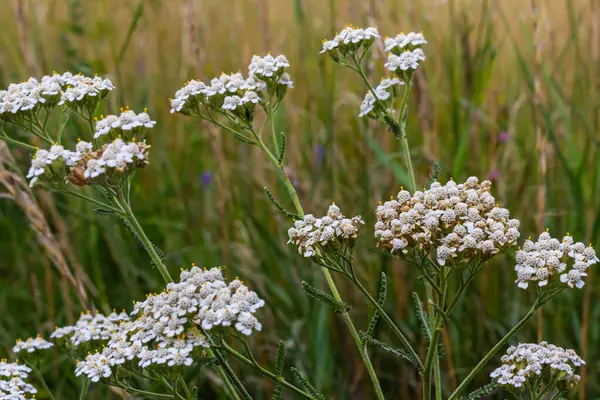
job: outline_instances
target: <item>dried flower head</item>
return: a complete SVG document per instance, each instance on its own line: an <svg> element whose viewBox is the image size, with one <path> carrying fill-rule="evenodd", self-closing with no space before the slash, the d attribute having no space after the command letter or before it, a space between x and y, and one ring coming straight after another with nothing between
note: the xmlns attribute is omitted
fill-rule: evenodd
<svg viewBox="0 0 600 400"><path fill-rule="evenodd" d="M479 182L477 177L470 177L465 183L457 184L452 180L443 185L435 181L428 190L418 191L411 195L407 190L401 190L396 198L381 204L376 210L377 220L375 227L375 236L378 241L378 247L386 248L393 254L405 254L412 250L422 250L426 252L435 249L438 263L443 265L472 260L477 257L484 261L515 244L519 236L519 220L510 219L509 211L496 205L494 197L490 194L491 182L487 181Z"/></svg>
<svg viewBox="0 0 600 400"><path fill-rule="evenodd" d="M515 271L517 272L517 286L523 289L527 289L530 282L534 282L541 287L546 286L549 282L558 281L565 283L570 287L582 288L585 283L582 278L587 276L586 270L598 261L595 251L591 245L586 247L582 242L575 243L571 236L565 236L562 241L551 237L548 232L543 232L536 242L526 240L521 250L517 251Z"/></svg>
<svg viewBox="0 0 600 400"><path fill-rule="evenodd" d="M501 359L503 365L493 371L490 376L500 385L507 388L521 390L528 387L535 391L543 385L544 389L556 388L560 391L573 390L580 381L580 376L575 373L575 368L586 363L572 350L567 350L545 342L538 344L520 344L516 347L512 346L508 349L506 354Z"/></svg>

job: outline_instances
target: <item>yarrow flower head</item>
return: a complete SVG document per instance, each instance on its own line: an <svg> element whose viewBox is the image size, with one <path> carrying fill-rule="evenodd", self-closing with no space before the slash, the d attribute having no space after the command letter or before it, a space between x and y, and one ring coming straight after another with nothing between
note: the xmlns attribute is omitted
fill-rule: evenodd
<svg viewBox="0 0 600 400"><path fill-rule="evenodd" d="M545 342L538 344L520 344L516 347L512 346L508 349L506 354L501 358L502 365L491 373L491 378L498 384L512 390L523 390L527 388L535 391L543 386L544 390L554 388L562 391L575 389L580 380L580 376L575 373L577 367L585 364L584 360L577 355L574 350L567 350Z"/></svg>
<svg viewBox="0 0 600 400"><path fill-rule="evenodd" d="M517 274L517 286L526 290L531 282L543 287L552 282L560 282L572 287L582 288L585 283L583 279L587 275L586 271L591 265L600 261L591 245L587 246L580 242L575 243L573 238L569 235L565 236L562 241L554 238L547 232L542 232L536 242L527 239L522 248L516 254L516 261L515 270Z"/></svg>
<svg viewBox="0 0 600 400"><path fill-rule="evenodd" d="M113 139L120 137L130 140L135 137L138 138L143 138L147 129L153 128L156 122L152 120L145 110L141 113L137 114L127 107L121 110L120 116L113 115L103 116L99 119L96 119L94 139L107 135Z"/></svg>
<svg viewBox="0 0 600 400"><path fill-rule="evenodd" d="M402 78L406 78L406 76L412 74L419 66L421 61L425 61L426 59L425 55L422 49L414 49L413 51L406 50L399 55L394 54L390 54L387 61L384 65L387 69L395 73Z"/></svg>
<svg viewBox="0 0 600 400"><path fill-rule="evenodd" d="M210 346L203 332L218 329L234 329L246 336L262 329L262 325L253 314L266 303L250 290L238 278L226 284L220 268L202 269L194 266L189 270L181 270L179 283L169 283L164 291L158 294L150 294L144 301L134 303L134 309L131 315L137 319L121 323L110 331L107 344L100 351L90 354L76 365L76 375L84 375L95 382L111 376L116 368L127 363L134 363L143 369L152 366L161 367L183 367L191 365L201 357L202 349Z"/></svg>
<svg viewBox="0 0 600 400"><path fill-rule="evenodd" d="M98 151L90 153L87 158L82 160L82 166L78 165L73 169L83 168L83 178L90 181L106 173L112 175L126 173L133 168L139 168L143 167L148 163L147 150L150 147L144 142L137 142L134 137L131 142L125 142L122 138L117 138L112 142L105 145Z"/></svg>
<svg viewBox="0 0 600 400"><path fill-rule="evenodd" d="M58 105L66 104L71 107L80 110L85 108L89 111L94 111L97 105L108 93L114 89L114 86L110 79L97 76L92 78L81 75L71 75L69 72L69 75L63 74L63 80L66 86L62 92Z"/></svg>
<svg viewBox="0 0 600 400"><path fill-rule="evenodd" d="M82 313L75 325L69 326L57 327L50 337L61 345L67 345L68 349L84 346L84 351L110 339L112 332L116 330L120 322L129 321L130 317L124 311L119 314L114 312L107 317L101 313L94 313L89 312Z"/></svg>
<svg viewBox="0 0 600 400"><path fill-rule="evenodd" d="M438 264L444 265L469 261L477 257L482 261L488 260L498 253L516 244L519 234L519 221L511 218L508 210L497 206L494 197L490 194L491 182L487 181L479 182L477 177L470 177L465 183L457 184L452 180L443 185L437 182L432 183L429 189L411 194L405 190L401 190L396 197L382 204L376 209L377 221L375 228L375 236L378 241L378 246L387 249L393 254L403 255L414 250L428 252L435 249Z"/></svg>
<svg viewBox="0 0 600 400"><path fill-rule="evenodd" d="M66 150L61 145L53 144L49 150L41 149L37 150L32 159L31 165L27 175L30 180L30 186L33 187L39 179L46 186L51 187L63 184L65 180L66 171L66 167L72 165L80 159L80 154Z"/></svg>
<svg viewBox="0 0 600 400"><path fill-rule="evenodd" d="M13 353L18 354L22 352L27 353L33 353L41 350L45 350L53 347L53 343L44 340L41 336L38 336L34 338L29 338L24 341L20 340L17 340L16 345L12 348Z"/></svg>
<svg viewBox="0 0 600 400"><path fill-rule="evenodd" d="M401 33L393 38L388 37L384 38L384 51L400 56L404 51L408 50L412 50L420 48L425 44L428 44L424 37L423 33L411 32L407 34Z"/></svg>
<svg viewBox="0 0 600 400"><path fill-rule="evenodd" d="M32 369L27 366L16 363L9 363L5 358L0 361L0 399L5 400L22 400L34 398L38 390L33 386L25 381L29 376L32 371Z"/></svg>
<svg viewBox="0 0 600 400"><path fill-rule="evenodd" d="M361 104L359 117L368 116L369 118L377 120L387 113L391 113L393 101L399 94L399 87L405 83L396 78L384 78L375 89L376 98L369 90Z"/></svg>
<svg viewBox="0 0 600 400"><path fill-rule="evenodd" d="M363 223L360 216L348 218L343 215L337 205L333 204L329 207L326 217L316 218L310 214L305 215L302 220L295 221L294 225L288 230L289 242L297 246L299 254L305 257L315 257L320 259L325 252L341 253L345 255L351 252L360 232L360 227Z"/></svg>
<svg viewBox="0 0 600 400"><path fill-rule="evenodd" d="M335 62L339 62L349 54L352 54L360 50L365 51L372 45L376 38L380 37L379 33L376 27L371 27L364 29L347 25L343 30L336 35L332 40L323 40L321 54L328 53Z"/></svg>

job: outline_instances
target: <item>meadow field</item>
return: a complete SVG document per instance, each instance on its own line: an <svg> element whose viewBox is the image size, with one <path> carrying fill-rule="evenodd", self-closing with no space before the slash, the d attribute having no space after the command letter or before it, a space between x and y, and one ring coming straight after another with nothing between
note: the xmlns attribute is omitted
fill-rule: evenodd
<svg viewBox="0 0 600 400"><path fill-rule="evenodd" d="M105 99L101 113L114 113L124 106L147 111L158 124L149 132L150 164L135 176L130 202L151 241L164 251L169 272L177 274L181 267L225 265L228 279L241 275L266 303L259 316L264 329L250 338L257 360L273 367L280 339L287 345L287 364L300 370L327 399L373 399L369 377L339 315L302 292L302 280L324 289L326 283L319 269L287 243L290 221L278 212L262 190L265 185L286 208L293 207L276 173L257 148L244 145L216 126L171 114L169 100L190 78L208 81L212 77L245 69L254 54L285 54L292 65L287 69L295 83L275 116L275 127L287 135L286 170L307 212L322 216L333 201L348 215L361 215L365 223L355 251L357 271L371 293L377 292L382 271L388 276L387 311L423 356L427 350L414 310L413 292L424 293L413 266L377 248L373 238L376 206L410 185L399 141L382 125L357 116L366 90L357 76L320 53L321 41L348 25L378 27L381 36L413 31L425 34L427 59L414 77L407 129L418 188L426 186L432 173L439 170L439 181L465 181L470 175L492 181L495 199L521 221L521 240L548 230L557 238L569 233L578 241L600 245L600 2L596 0L159 0L0 0L2 32L0 42L0 87L58 71L109 76L117 89ZM81 312L94 307L104 312L131 308L131 302L163 287L161 277L143 249L115 217L99 215L83 200L16 184L28 171L32 152L9 144L0 154L0 358L9 358L16 338L50 334L56 325L73 324ZM482 270L441 334L444 351L441 361L443 393L446 399L480 359L529 309L534 294L516 288L513 251ZM590 268L584 288L565 291L542 309L509 343L546 341L575 351L588 363L581 369L579 391L571 398L600 399L600 295L596 273ZM417 399L422 397L420 377L409 362L374 348L369 352L387 399ZM42 371L57 399L77 399L78 382L71 372L74 366L57 352ZM269 399L275 384L232 359L231 365L255 399ZM344 278L335 279L354 321L367 321L374 310ZM200 366L189 375L204 400L221 396L216 373ZM385 73L383 44L376 42L366 62L368 76L376 80ZM134 398L121 391L92 384L86 399ZM489 373L499 364L500 352L468 387L475 389L489 382ZM81 120L68 126L69 137L82 137L87 126ZM377 339L394 341L383 324L373 333ZM506 398L499 389L490 398ZM36 399L49 399L42 390Z"/></svg>

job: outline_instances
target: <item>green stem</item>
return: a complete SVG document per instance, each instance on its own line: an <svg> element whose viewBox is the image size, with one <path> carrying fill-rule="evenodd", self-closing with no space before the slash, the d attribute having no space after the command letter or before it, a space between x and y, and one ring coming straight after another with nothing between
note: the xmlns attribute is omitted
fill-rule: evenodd
<svg viewBox="0 0 600 400"><path fill-rule="evenodd" d="M429 400L431 397L431 378L432 368L434 361L438 356L437 348L437 344L441 330L436 317L433 326L431 327L432 331L431 339L429 345L428 351L427 352L423 375L423 400ZM437 386L436 388L436 397L437 395Z"/></svg>
<svg viewBox="0 0 600 400"><path fill-rule="evenodd" d="M164 399L173 399L175 396L167 394L163 394L146 391L139 389L134 388L130 386L123 384L122 384L115 383L110 386L115 386L123 389L129 393L134 394L145 396L147 396Z"/></svg>
<svg viewBox="0 0 600 400"><path fill-rule="evenodd" d="M410 353L412 358L416 362L419 369L423 369L423 365L422 365L418 355L413 348L408 340L389 316L382 306L378 302L376 299L374 299L368 291L360 282L356 277L353 277L353 283L358 287L361 292L365 297L377 310L380 315L398 338L399 338L406 350Z"/></svg>
<svg viewBox="0 0 600 400"><path fill-rule="evenodd" d="M383 393L379 381L366 351L361 341L357 331L349 315L344 312L341 315L356 345L374 386L378 399L383 399ZM304 211L296 191L287 174L284 168L267 148L259 137L255 135L258 142L258 146L266 153L267 157L276 168L284 185L285 186L299 216L304 217ZM330 272L326 267L320 267L332 294L337 301L343 302L336 285Z"/></svg>
<svg viewBox="0 0 600 400"><path fill-rule="evenodd" d="M291 384L281 377L276 376L276 375L262 367L255 361L249 359L235 350L224 341L223 340L222 345L224 350L239 360L243 363L249 366L261 374L265 376L274 382L280 384L296 393L301 396L308 399L312 400L316 400L316 398Z"/></svg>
<svg viewBox="0 0 600 400"><path fill-rule="evenodd" d="M85 400L85 398L87 395L88 390L90 382L90 380L86 378L84 378L84 381L81 387L79 396L79 400Z"/></svg>
<svg viewBox="0 0 600 400"><path fill-rule="evenodd" d="M536 313L541 306L538 298L536 300L527 314L503 337L484 357L474 368L466 378L461 383L457 389L451 395L448 400L453 400L458 398L460 394L466 387L477 375L489 360L523 327Z"/></svg>
<svg viewBox="0 0 600 400"><path fill-rule="evenodd" d="M271 132L274 149L275 152L279 153L280 150L275 129L275 124L273 112L274 111L274 107L272 103L272 95L269 101L269 116L271 127Z"/></svg>
<svg viewBox="0 0 600 400"><path fill-rule="evenodd" d="M164 280L168 283L172 283L173 281L168 271L161 258L156 251L156 250L146 235L143 229L137 220L128 202L124 200L122 192L119 195L119 199L116 199L117 204L122 208L125 213L127 218L139 239L150 256L155 266L156 266Z"/></svg>
<svg viewBox="0 0 600 400"><path fill-rule="evenodd" d="M17 140L11 138L7 136L7 135L2 129L2 134L0 134L0 140L4 140L5 142L20 146L29 150L35 152L38 150L36 147Z"/></svg>
<svg viewBox="0 0 600 400"><path fill-rule="evenodd" d="M104 203L99 201L95 199L72 190L69 190L62 192L82 199L108 210L112 211L116 213L121 216L125 216L125 213L123 209L120 209Z"/></svg>
<svg viewBox="0 0 600 400"><path fill-rule="evenodd" d="M46 391L51 400L55 400L54 396L53 395L41 373L38 368L32 368L34 372L34 373L39 380Z"/></svg>

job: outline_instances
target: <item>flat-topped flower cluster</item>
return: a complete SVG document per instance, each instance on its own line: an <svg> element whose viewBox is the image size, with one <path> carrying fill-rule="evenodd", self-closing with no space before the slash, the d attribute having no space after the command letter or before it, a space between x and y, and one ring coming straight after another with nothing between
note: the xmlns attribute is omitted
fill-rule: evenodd
<svg viewBox="0 0 600 400"><path fill-rule="evenodd" d="M299 253L306 257L310 257L317 256L321 251L341 250L345 247L353 247L360 232L360 225L364 223L359 215L352 218L347 218L341 213L340 208L333 203L329 208L326 216L320 218L316 218L311 214L306 214L302 220L295 221L293 226L288 230L289 242L297 246Z"/></svg>
<svg viewBox="0 0 600 400"><path fill-rule="evenodd" d="M37 337L33 338L29 338L24 341L18 339L15 345L12 349L13 353L18 354L21 352L30 353L35 353L36 351L49 349L54 346L54 344L45 340L45 339L38 335Z"/></svg>
<svg viewBox="0 0 600 400"><path fill-rule="evenodd" d="M493 371L490 375L499 385L513 389L521 389L530 385L539 384L539 380L545 380L554 382L544 382L554 386L558 386L559 390L567 390L575 388L580 380L580 376L575 373L575 368L586 363L572 350L567 350L545 342L538 344L520 344L516 347L512 346L508 349L506 354L501 359L503 365Z"/></svg>
<svg viewBox="0 0 600 400"><path fill-rule="evenodd" d="M146 109L142 112L138 114L126 107L124 110L122 107L120 116L115 115L101 116L101 119L96 119L94 139L96 139L107 135L113 139L120 137L128 139L139 138L143 137L147 128L153 128L156 122L152 120L148 114Z"/></svg>
<svg viewBox="0 0 600 400"><path fill-rule="evenodd" d="M376 38L380 37L379 33L376 27L371 27L364 29L348 25L331 40L323 40L321 54L327 53L336 61L350 53L358 51L359 49L366 50L372 45Z"/></svg>
<svg viewBox="0 0 600 400"><path fill-rule="evenodd" d="M34 386L25 381L29 376L32 371L32 369L27 366L16 363L9 363L5 358L0 361L0 399L5 400L18 400L35 398L37 390ZM33 395L30 397L27 395Z"/></svg>
<svg viewBox="0 0 600 400"><path fill-rule="evenodd" d="M582 278L588 276L586 272L589 267L599 261L594 249L591 245L586 247L582 242L577 242L569 235L565 236L562 241L551 237L548 232L543 232L535 243L529 239L525 241L523 248L516 253L516 266L517 278L516 282L520 288L527 289L530 283L535 283L539 286L546 286L552 279L557 279L571 287L582 288L585 283Z"/></svg>
<svg viewBox="0 0 600 400"><path fill-rule="evenodd" d="M145 141L137 142L134 137L129 143L120 138L116 138L113 142L104 145L94 152L92 143L83 141L78 142L74 151L68 150L61 145L53 144L49 150L39 149L32 158L31 166L27 175L30 179L30 186L34 186L39 180L48 187L63 185L67 180L78 186L93 184L93 180L101 175L106 173L110 177L128 172L132 168L141 168L147 164L147 151L149 147Z"/></svg>
<svg viewBox="0 0 600 400"><path fill-rule="evenodd" d="M519 236L519 220L510 218L509 210L497 206L495 199L490 192L492 184L488 181L479 182L478 178L471 177L464 183L458 184L452 180L443 185L437 182L432 183L428 190L418 191L411 195L407 190L401 190L396 198L382 204L376 209L377 222L375 226L375 236L378 241L378 246L387 249L393 254L404 255L410 250L421 250L425 252L435 250L437 262L442 265L469 260L478 257L485 261L516 243Z"/></svg>
<svg viewBox="0 0 600 400"><path fill-rule="evenodd" d="M66 72L62 74L56 74L44 76L39 80L31 78L22 83L10 84L7 90L0 91L0 117L9 120L14 120L28 115L43 107L52 107L64 104L74 107L80 107L89 103L96 103L115 88L109 79L97 76L92 78Z"/></svg>
<svg viewBox="0 0 600 400"><path fill-rule="evenodd" d="M177 91L174 98L170 99L171 107L171 113L178 113L197 116L203 115L200 106L205 106L207 113L206 118L214 119L213 113L221 113L229 112L235 117L240 118L245 121L252 121L254 110L256 105L264 106L265 102L278 101L285 95L287 89L293 87L293 82L286 71L290 64L284 55L273 56L269 54L264 57L253 56L248 68L249 72L247 78L240 72L229 75L224 73L217 78L212 79L209 84L195 80L188 81L185 86Z"/></svg>
<svg viewBox="0 0 600 400"><path fill-rule="evenodd" d="M191 270L182 270L179 283L170 283L162 293L147 296L146 300L135 303L131 316L137 319L123 322L109 330L107 345L99 352L88 355L86 359L77 363L76 375L85 375L95 382L101 379L110 377L117 366L130 362L142 368L154 365L173 367L190 365L201 356L202 348L211 346L203 333L221 327L226 328L231 327L245 335L249 335L256 330L260 331L263 327L253 314L265 304L254 291L249 290L238 278L227 284L224 279L220 268L202 269L194 266Z"/></svg>
<svg viewBox="0 0 600 400"><path fill-rule="evenodd" d="M75 325L71 326L56 327L55 331L51 334L50 338L61 344L68 344L68 348L76 348L82 345L90 343L93 345L108 340L121 322L128 321L131 319L126 312L117 313L116 311L107 316L98 312L94 313L88 312L82 313Z"/></svg>

